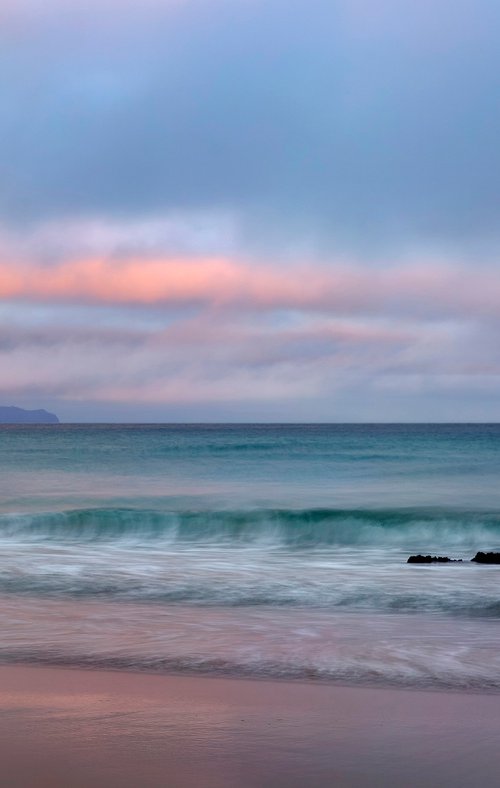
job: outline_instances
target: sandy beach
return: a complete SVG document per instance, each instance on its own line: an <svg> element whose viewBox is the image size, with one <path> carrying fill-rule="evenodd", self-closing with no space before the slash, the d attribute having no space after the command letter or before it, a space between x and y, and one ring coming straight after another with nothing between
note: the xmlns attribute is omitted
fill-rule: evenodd
<svg viewBox="0 0 500 788"><path fill-rule="evenodd" d="M329 786L494 786L498 784L500 717L500 697L496 695L358 688L318 684L152 675L39 667L1 666L0 675L2 785L12 788L84 788L104 786L111 788L286 788L321 788Z"/></svg>

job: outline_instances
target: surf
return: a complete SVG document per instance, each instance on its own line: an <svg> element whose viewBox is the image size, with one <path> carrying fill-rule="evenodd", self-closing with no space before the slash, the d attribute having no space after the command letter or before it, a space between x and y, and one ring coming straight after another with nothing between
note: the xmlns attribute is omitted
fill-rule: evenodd
<svg viewBox="0 0 500 788"><path fill-rule="evenodd" d="M287 509L282 508L201 510L161 510L130 508L86 508L60 511L0 515L0 539L22 539L53 542L58 540L87 543L131 540L148 544L155 542L210 543L243 547L262 542L285 548L315 549L324 546L382 546L415 549L454 548L469 549L497 549L500 544L500 516L495 512L446 509L347 509L325 508Z"/></svg>

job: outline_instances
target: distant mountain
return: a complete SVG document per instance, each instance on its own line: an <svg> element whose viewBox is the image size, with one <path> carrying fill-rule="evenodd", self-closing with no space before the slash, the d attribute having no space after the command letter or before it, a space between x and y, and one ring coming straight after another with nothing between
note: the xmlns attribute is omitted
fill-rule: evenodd
<svg viewBox="0 0 500 788"><path fill-rule="evenodd" d="M43 409L35 410L27 410L12 406L0 406L0 423L17 424L29 423L33 424L38 423L59 423L58 417L54 414L50 413Z"/></svg>

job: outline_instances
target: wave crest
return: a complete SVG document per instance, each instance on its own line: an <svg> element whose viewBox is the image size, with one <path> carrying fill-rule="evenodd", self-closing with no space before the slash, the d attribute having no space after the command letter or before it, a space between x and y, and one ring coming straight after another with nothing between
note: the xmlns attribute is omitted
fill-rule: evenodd
<svg viewBox="0 0 500 788"><path fill-rule="evenodd" d="M500 545L500 516L493 512L472 512L456 510L393 509L336 509L332 508L290 509L273 509L174 511L116 508L92 508L57 512L0 515L0 538L37 540L86 542L124 540L147 542L157 540L238 545L266 542L284 547L311 548L325 546L390 546L429 549L436 547L473 549L478 546L493 549Z"/></svg>

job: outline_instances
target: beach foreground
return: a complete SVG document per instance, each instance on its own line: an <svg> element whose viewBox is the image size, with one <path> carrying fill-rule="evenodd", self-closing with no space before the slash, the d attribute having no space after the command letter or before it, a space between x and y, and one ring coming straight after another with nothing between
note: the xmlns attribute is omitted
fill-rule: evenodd
<svg viewBox="0 0 500 788"><path fill-rule="evenodd" d="M498 784L500 721L500 699L498 695L335 686L322 684L154 675L40 667L4 666L0 667L0 755L2 766L2 784L13 788L156 787L181 788L275 788L349 786L493 786Z"/></svg>

